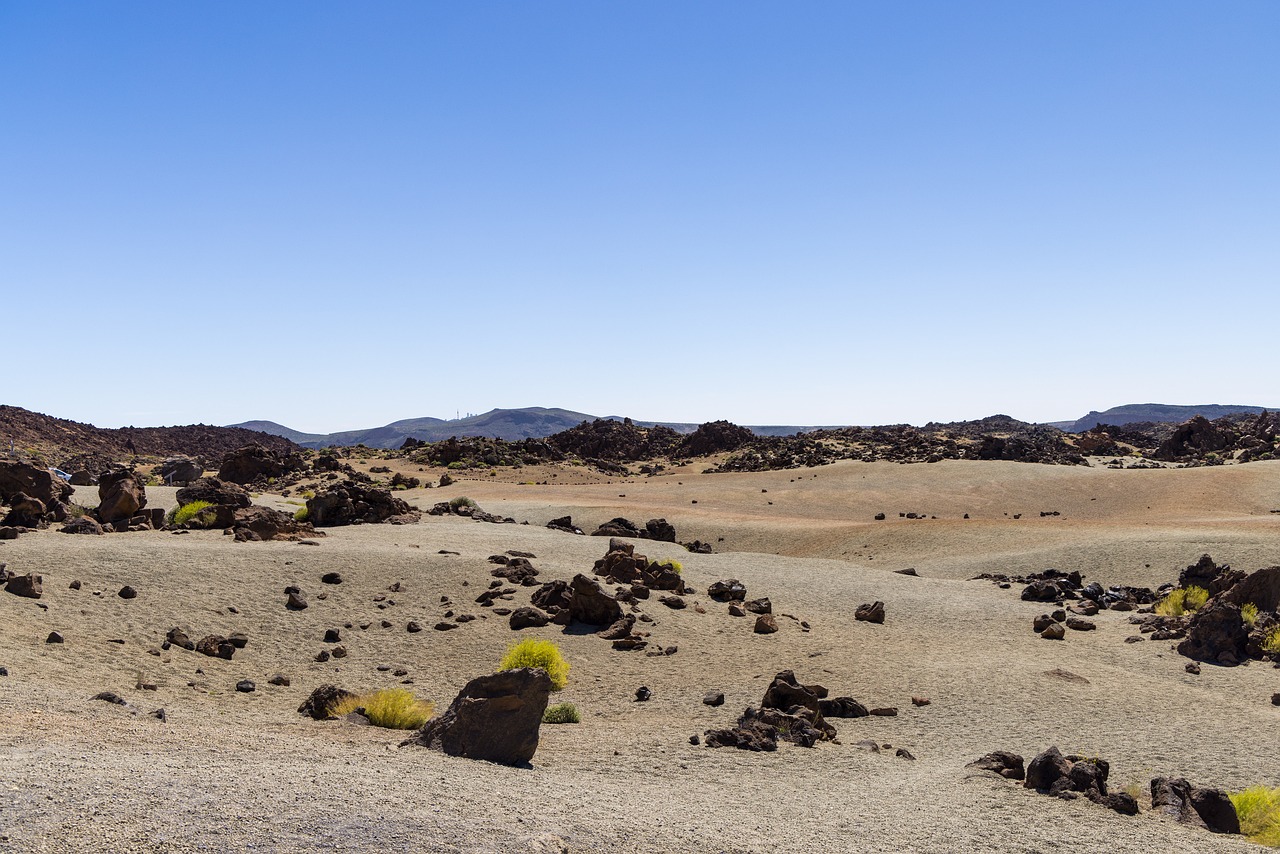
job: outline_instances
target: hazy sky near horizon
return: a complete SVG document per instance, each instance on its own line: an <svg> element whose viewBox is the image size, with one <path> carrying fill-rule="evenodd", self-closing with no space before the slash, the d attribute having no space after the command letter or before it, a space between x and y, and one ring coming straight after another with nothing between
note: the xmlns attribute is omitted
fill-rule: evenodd
<svg viewBox="0 0 1280 854"><path fill-rule="evenodd" d="M1118 2L750 2L334 2L116 3L0 0L0 326L5 353L0 402L105 426L236 422L260 417L315 433L374 426L401 418L539 405L656 420L804 424L924 423L1005 413L1031 421L1063 420L1126 402L1280 404L1280 2Z"/></svg>

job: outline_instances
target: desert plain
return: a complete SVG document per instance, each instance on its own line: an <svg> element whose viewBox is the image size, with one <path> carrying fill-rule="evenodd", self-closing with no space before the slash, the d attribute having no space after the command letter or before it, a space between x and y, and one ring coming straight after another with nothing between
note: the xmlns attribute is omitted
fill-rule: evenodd
<svg viewBox="0 0 1280 854"><path fill-rule="evenodd" d="M318 544L235 542L217 530L70 536L51 528L0 544L0 559L13 572L42 574L45 594L38 601L0 593L0 851L358 851L840 852L1261 851L1241 836L1215 835L1146 810L1145 787L1153 776L1178 776L1223 789L1280 784L1279 672L1266 661L1189 673L1169 641L1123 642L1136 633L1127 613L1104 610L1092 618L1098 629L1045 641L1030 626L1047 607L973 575L1062 569L1101 583L1157 587L1204 554L1249 572L1280 560L1280 462L1147 471L970 460L911 465L846 461L810 469L727 475L677 469L649 478L577 478L568 468L459 480L451 486L397 493L422 509L459 495L523 524L489 524L455 516L424 516L419 524L333 527ZM493 671L508 646L524 636L555 640L571 665L568 686L552 700L574 702L583 716L577 725L545 725L530 768L495 765L401 744L404 732L305 717L296 708L321 683L361 692L402 683L443 710L468 679ZM542 581L589 573L609 540L546 529L548 520L566 515L587 532L613 517L669 520L682 541L701 539L716 553L693 555L674 543L635 541L638 553L681 561L691 607L674 611L651 599L641 604L654 645L678 647L672 656L617 651L592 633L551 625L519 631L472 600L492 582L490 554L531 552ZM690 744L690 737L731 725L782 670L873 707L896 707L898 716L834 720L839 741L759 753ZM1126 817L1090 802L1045 796L966 764L995 749L1031 757L1050 746L1111 762L1111 787L1136 793L1144 813ZM764 636L704 594L710 583L739 578L751 597L769 596L781 630ZM159 646L174 625L193 635L243 633L249 641L230 661ZM327 629L339 629L347 657L316 662ZM883 625L853 619L858 604L884 601ZM448 608L478 618L449 631L432 630ZM306 611L285 609L284 587L297 584L310 598ZM149 487L150 506L172 507L174 489ZM101 691L115 691L129 707L90 699ZM288 498L266 494L256 502L291 510ZM703 705L708 691L723 691L724 706ZM511 605L528 604L529 588L519 588ZM329 571L342 574L340 586L320 583Z"/></svg>

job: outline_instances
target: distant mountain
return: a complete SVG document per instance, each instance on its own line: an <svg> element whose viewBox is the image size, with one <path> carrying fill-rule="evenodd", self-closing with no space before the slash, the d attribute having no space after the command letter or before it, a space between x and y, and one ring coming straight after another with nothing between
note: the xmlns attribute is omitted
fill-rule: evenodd
<svg viewBox="0 0 1280 854"><path fill-rule="evenodd" d="M450 420L428 417L401 420L381 427L325 434L304 433L271 421L261 420L249 421L229 426L258 431L285 438L305 447L352 446L360 444L373 448L399 448L407 438L433 442L455 437L485 437L516 441L528 438L544 438L600 417L583 413L555 408L530 407L521 409L495 409L480 415ZM825 428L774 425L747 428L762 436L783 436ZM695 423L637 421L635 425L644 427L665 426L685 434L693 433L699 425ZM605 416L606 420L623 421L622 416Z"/></svg>
<svg viewBox="0 0 1280 854"><path fill-rule="evenodd" d="M1147 403L1117 406L1101 412L1092 411L1076 421L1054 422L1050 424L1067 432L1076 433L1086 431L1100 424L1119 426L1140 422L1157 422L1182 423L1199 414L1211 420L1234 414L1257 414L1269 408L1260 406L1207 404L1203 405L1172 405Z"/></svg>

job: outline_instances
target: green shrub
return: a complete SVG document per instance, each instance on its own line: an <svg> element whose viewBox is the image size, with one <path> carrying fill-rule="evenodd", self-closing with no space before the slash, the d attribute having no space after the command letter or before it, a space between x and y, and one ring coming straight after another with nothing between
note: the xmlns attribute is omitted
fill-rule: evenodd
<svg viewBox="0 0 1280 854"><path fill-rule="evenodd" d="M332 715L340 717L358 710L375 726L396 729L418 729L433 715L434 706L431 702L419 699L405 688L389 688L367 694L349 697L336 704L330 711Z"/></svg>
<svg viewBox="0 0 1280 854"><path fill-rule="evenodd" d="M201 526L206 526L212 522L214 518L213 513L201 513L214 505L208 501L193 501L174 510L170 522L176 526L182 526L192 522Z"/></svg>
<svg viewBox="0 0 1280 854"><path fill-rule="evenodd" d="M1257 844L1280 848L1280 788L1273 789L1262 786L1253 786L1239 792L1228 795L1236 810L1242 833Z"/></svg>
<svg viewBox="0 0 1280 854"><path fill-rule="evenodd" d="M580 715L575 705L571 703L565 702L548 706L543 715L542 722L546 724L554 724L581 723Z"/></svg>
<svg viewBox="0 0 1280 854"><path fill-rule="evenodd" d="M553 642L545 640L527 639L517 643L510 648L499 665L498 670L502 671L526 667L541 669L547 673L551 680L553 692L561 690L566 686L570 666L563 657L559 649Z"/></svg>
<svg viewBox="0 0 1280 854"><path fill-rule="evenodd" d="M455 470L460 470L468 468L468 463L458 460L459 461L450 462L447 466L448 469Z"/></svg>
<svg viewBox="0 0 1280 854"><path fill-rule="evenodd" d="M307 489L300 492L299 495L303 500L309 500L315 497L315 493L314 490Z"/></svg>
<svg viewBox="0 0 1280 854"><path fill-rule="evenodd" d="M464 496L457 496L449 501L449 505L452 509L456 510L461 507L465 506L474 508L478 506L474 500Z"/></svg>
<svg viewBox="0 0 1280 854"><path fill-rule="evenodd" d="M1197 610L1204 605L1208 598L1208 592L1203 588L1193 586L1186 588L1179 588L1172 591L1159 601L1154 608L1155 613L1164 616L1180 617L1189 612Z"/></svg>
<svg viewBox="0 0 1280 854"><path fill-rule="evenodd" d="M1241 607L1241 615L1244 622L1249 628L1253 628L1256 624L1259 613L1257 606L1253 603L1247 603Z"/></svg>
<svg viewBox="0 0 1280 854"><path fill-rule="evenodd" d="M295 512L294 517L295 521L304 522L309 518L309 508L305 506L301 507Z"/></svg>

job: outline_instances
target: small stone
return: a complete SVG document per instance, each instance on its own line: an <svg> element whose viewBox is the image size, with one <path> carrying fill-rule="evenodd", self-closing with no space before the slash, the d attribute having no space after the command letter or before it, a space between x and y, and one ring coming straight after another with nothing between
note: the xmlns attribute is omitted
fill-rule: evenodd
<svg viewBox="0 0 1280 854"><path fill-rule="evenodd" d="M1193 662L1187 664L1184 669L1188 674L1195 675L1200 675L1201 671L1200 664Z"/></svg>
<svg viewBox="0 0 1280 854"><path fill-rule="evenodd" d="M314 660L319 663L323 663L329 661L331 656L328 650L321 650L315 656Z"/></svg>
<svg viewBox="0 0 1280 854"><path fill-rule="evenodd" d="M344 646L335 646L331 652L333 658L338 659L345 658L348 653Z"/></svg>
<svg viewBox="0 0 1280 854"><path fill-rule="evenodd" d="M1061 623L1054 623L1039 634L1042 638L1054 640L1061 640L1065 638L1065 629Z"/></svg>
<svg viewBox="0 0 1280 854"><path fill-rule="evenodd" d="M324 638L324 643L338 643L340 640L340 633L338 629L331 629L326 630Z"/></svg>
<svg viewBox="0 0 1280 854"><path fill-rule="evenodd" d="M282 674L276 674L268 680L268 684L276 686L287 687L291 684L289 677Z"/></svg>
<svg viewBox="0 0 1280 854"><path fill-rule="evenodd" d="M411 621L407 624L406 628L409 633L417 633L422 631L422 627L415 621ZM383 621L384 626L388 626L391 624Z"/></svg>
<svg viewBox="0 0 1280 854"><path fill-rule="evenodd" d="M159 708L152 712L150 716L162 722L167 722L167 714L165 708Z"/></svg>
<svg viewBox="0 0 1280 854"><path fill-rule="evenodd" d="M689 737L689 744L696 746L700 744L700 737L696 734Z"/></svg>
<svg viewBox="0 0 1280 854"><path fill-rule="evenodd" d="M884 717L897 716L898 712L897 708L893 707L882 707L880 708L874 708L870 710L870 715L875 716L882 716Z"/></svg>
<svg viewBox="0 0 1280 854"><path fill-rule="evenodd" d="M432 627L437 631L447 631L458 628L458 624L444 621L440 621Z"/></svg>
<svg viewBox="0 0 1280 854"><path fill-rule="evenodd" d="M0 665L0 677L7 677L9 674L8 668Z"/></svg>
<svg viewBox="0 0 1280 854"><path fill-rule="evenodd" d="M905 748L898 748L895 753L895 756L914 761L916 758L910 751Z"/></svg>
<svg viewBox="0 0 1280 854"><path fill-rule="evenodd" d="M64 638L62 634L56 631L52 631L47 637L45 643L48 644L59 644L64 643Z"/></svg>
<svg viewBox="0 0 1280 854"><path fill-rule="evenodd" d="M635 691L635 700L638 702L646 702L650 700L652 696L651 690L646 686L642 686Z"/></svg>
<svg viewBox="0 0 1280 854"><path fill-rule="evenodd" d="M125 599L127 600L137 598L137 592L133 587L126 585L119 590L118 594L119 598Z"/></svg>
<svg viewBox="0 0 1280 854"><path fill-rule="evenodd" d="M714 691L706 694L703 699L703 704L714 707L723 705L725 701L725 697L723 692Z"/></svg>
<svg viewBox="0 0 1280 854"><path fill-rule="evenodd" d="M931 701L929 698L914 696L910 699L914 706L919 707L930 705Z"/></svg>
<svg viewBox="0 0 1280 854"><path fill-rule="evenodd" d="M80 590L82 586L80 580L73 580L69 585L69 589L74 590Z"/></svg>
<svg viewBox="0 0 1280 854"><path fill-rule="evenodd" d="M252 693L257 690L255 683L251 680L246 679L237 682L235 688L237 692L244 693Z"/></svg>
<svg viewBox="0 0 1280 854"><path fill-rule="evenodd" d="M326 584L335 585L343 583L343 578L339 572L329 572L322 575L321 582Z"/></svg>
<svg viewBox="0 0 1280 854"><path fill-rule="evenodd" d="M753 631L758 634L771 634L776 632L780 629L775 618L772 614L760 614L757 619Z"/></svg>
<svg viewBox="0 0 1280 854"><path fill-rule="evenodd" d="M289 592L286 604L287 609L296 611L306 609L309 605L300 592Z"/></svg>

